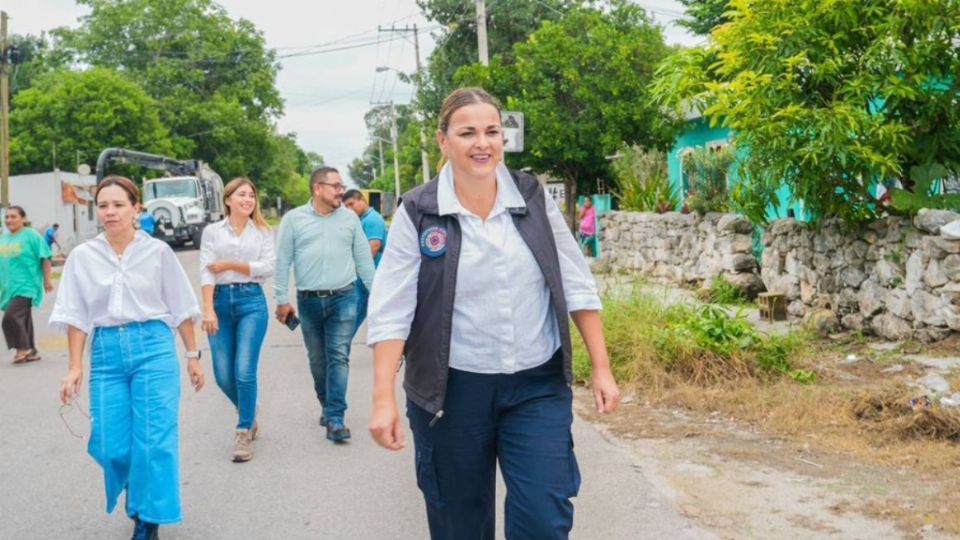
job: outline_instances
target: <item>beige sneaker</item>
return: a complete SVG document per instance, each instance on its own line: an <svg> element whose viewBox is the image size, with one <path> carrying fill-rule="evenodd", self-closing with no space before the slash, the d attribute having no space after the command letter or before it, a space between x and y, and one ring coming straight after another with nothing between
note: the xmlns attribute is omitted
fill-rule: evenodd
<svg viewBox="0 0 960 540"><path fill-rule="evenodd" d="M234 462L245 462L250 460L253 456L251 445L252 438L249 430L237 430L235 437L234 448L232 456Z"/></svg>

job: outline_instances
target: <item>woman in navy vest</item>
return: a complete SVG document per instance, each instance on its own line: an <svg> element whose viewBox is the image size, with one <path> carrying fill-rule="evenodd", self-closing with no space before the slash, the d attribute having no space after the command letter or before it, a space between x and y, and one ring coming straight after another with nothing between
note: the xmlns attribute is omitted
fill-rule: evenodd
<svg viewBox="0 0 960 540"><path fill-rule="evenodd" d="M407 193L394 216L388 245L375 280L369 303L368 343L374 348L375 366L374 407L369 430L379 445L396 451L405 445L395 398L395 373L404 354L407 413L415 442L417 482L424 496L432 539L493 539L495 528L495 471L499 461L506 486L506 538L567 539L573 523L572 499L581 484L572 442L571 350L568 313L583 336L592 364L592 386L598 411L612 413L619 403L619 391L610 370L599 313L601 306L593 277L558 207L532 176L508 170L502 163L504 144L499 104L481 88L462 88L447 97L441 111L437 139L447 163L433 181Z"/></svg>

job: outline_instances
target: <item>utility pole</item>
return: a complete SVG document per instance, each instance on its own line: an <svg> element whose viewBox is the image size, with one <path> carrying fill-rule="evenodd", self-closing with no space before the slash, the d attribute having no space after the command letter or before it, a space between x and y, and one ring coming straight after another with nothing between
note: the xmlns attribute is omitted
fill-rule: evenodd
<svg viewBox="0 0 960 540"><path fill-rule="evenodd" d="M482 65L489 66L489 59L487 38L486 15L485 0L476 0L476 17L479 60Z"/></svg>
<svg viewBox="0 0 960 540"><path fill-rule="evenodd" d="M382 177L385 173L384 159L383 148L383 139L378 136L377 138L379 147L379 152L380 174Z"/></svg>
<svg viewBox="0 0 960 540"><path fill-rule="evenodd" d="M393 150L394 171L395 181L395 193L396 199L398 202L401 195L401 188L398 157L398 137L397 116L393 101L388 102L371 102L371 105L377 106L384 105L389 105L390 109L391 123L391 127L390 131ZM381 167L383 167L383 163L382 144L381 145Z"/></svg>
<svg viewBox="0 0 960 540"><path fill-rule="evenodd" d="M398 156L398 147L397 142L398 138L397 117L393 101L390 102L391 120L391 135L393 150L394 169L395 181L395 195L397 203L394 212L399 211L399 202L401 195L401 189Z"/></svg>
<svg viewBox="0 0 960 540"><path fill-rule="evenodd" d="M5 209L9 207L9 79L8 45L8 35L7 27L8 17L6 12L0 12L0 208Z"/></svg>
<svg viewBox="0 0 960 540"><path fill-rule="evenodd" d="M416 58L416 82L418 90L422 90L423 74L421 61L417 27L415 23L412 27L407 26L400 28L392 27L388 29L378 27L378 31L383 32L400 33L403 35L412 32ZM425 115L420 114L421 163L422 167L423 183L429 182L430 178L429 157L428 159Z"/></svg>

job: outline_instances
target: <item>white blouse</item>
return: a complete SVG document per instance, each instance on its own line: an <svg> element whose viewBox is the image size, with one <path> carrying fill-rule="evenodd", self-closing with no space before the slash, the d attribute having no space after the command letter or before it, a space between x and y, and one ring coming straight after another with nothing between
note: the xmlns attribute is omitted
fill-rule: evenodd
<svg viewBox="0 0 960 540"><path fill-rule="evenodd" d="M526 205L507 169L501 165L497 171L498 193L494 207L485 221L462 207L456 196L449 164L439 174L438 203L440 215L454 214L460 222L462 233L461 251L458 265L449 362L453 368L476 373L512 373L541 365L560 347L559 324L568 324L568 320L558 321L550 304L550 293L536 259L518 232L507 209ZM406 340L416 310L421 248L416 229L405 211L399 209L394 215L387 246L376 275L369 302L368 327L368 344L394 339ZM556 203L545 193L547 214L556 243L566 303L569 311L601 309L597 288L589 268Z"/></svg>
<svg viewBox="0 0 960 540"><path fill-rule="evenodd" d="M249 220L241 234L237 235L231 226L227 218L207 226L203 231L200 250L201 286L253 282L263 284L266 278L274 275L276 262L275 248L273 231L256 227L252 220ZM240 261L249 263L250 275L230 270L215 274L208 269L207 265L217 261Z"/></svg>
<svg viewBox="0 0 960 540"><path fill-rule="evenodd" d="M74 326L89 335L95 327L107 327L152 320L161 320L173 329L187 319L200 320L200 311L193 287L171 248L165 243L138 231L120 259L103 234L77 247L70 253L63 270L49 324L58 331L66 332L68 326Z"/></svg>

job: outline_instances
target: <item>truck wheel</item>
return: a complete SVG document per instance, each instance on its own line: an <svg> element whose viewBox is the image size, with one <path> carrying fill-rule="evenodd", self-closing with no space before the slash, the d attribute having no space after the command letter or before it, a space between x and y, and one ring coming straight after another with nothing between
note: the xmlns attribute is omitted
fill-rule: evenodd
<svg viewBox="0 0 960 540"><path fill-rule="evenodd" d="M202 229L197 229L190 236L194 249L200 249L201 242L202 238Z"/></svg>

